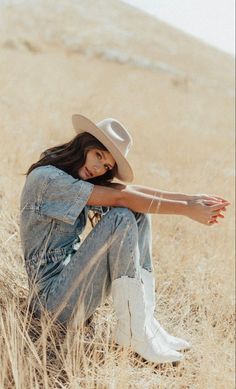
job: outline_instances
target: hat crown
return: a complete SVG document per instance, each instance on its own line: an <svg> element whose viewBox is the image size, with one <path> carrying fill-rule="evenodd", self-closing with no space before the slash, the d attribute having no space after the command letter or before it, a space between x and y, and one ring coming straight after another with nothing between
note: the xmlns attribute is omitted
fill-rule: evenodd
<svg viewBox="0 0 236 389"><path fill-rule="evenodd" d="M99 142L103 144L106 149L111 153L115 161L117 166L116 177L122 181L131 182L133 179L133 172L131 167L126 157L133 142L131 136L127 130L118 120L111 118L107 118L101 121L96 124L89 119L84 116L79 114L72 115L72 120L73 126L77 134L81 134L85 132L89 133L95 137Z"/></svg>
<svg viewBox="0 0 236 389"><path fill-rule="evenodd" d="M118 121L115 119L111 118L107 118L103 120L96 124L99 129L104 132L104 133L116 146L122 154L126 157L132 145L132 139L130 135L123 125Z"/></svg>

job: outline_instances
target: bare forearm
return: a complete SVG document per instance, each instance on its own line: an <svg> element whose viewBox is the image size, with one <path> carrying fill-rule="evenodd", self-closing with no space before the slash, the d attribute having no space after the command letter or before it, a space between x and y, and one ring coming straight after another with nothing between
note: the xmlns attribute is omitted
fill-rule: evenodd
<svg viewBox="0 0 236 389"><path fill-rule="evenodd" d="M161 214L168 214L185 215L187 207L187 201L174 200L166 199L141 192L135 192L127 190L123 190L122 193L122 197L120 202L120 206L128 208L136 212L144 213Z"/></svg>
<svg viewBox="0 0 236 389"><path fill-rule="evenodd" d="M171 192L165 191L158 189L148 187L139 185L130 185L128 188L129 190L139 192L145 193L153 196L165 199L181 201L185 201L190 199L191 197L191 195L186 194L178 192Z"/></svg>
<svg viewBox="0 0 236 389"><path fill-rule="evenodd" d="M220 213L226 210L226 207L231 204L222 198L213 196L203 195L198 195L190 196L189 199L183 200L173 200L161 197L157 197L156 195L148 194L138 191L130 190L130 188L123 185L116 186L116 190L114 186L109 188L95 185L91 194L87 202L87 205L95 205L106 206L123 207L128 208L135 212L157 214L168 214L183 215L201 223L207 225L211 225L217 222L216 217L225 217Z"/></svg>
<svg viewBox="0 0 236 389"><path fill-rule="evenodd" d="M117 189L99 186L95 186L93 191L87 203L89 205L112 206L121 207L125 207L130 209L135 212L145 213L160 214L172 214L185 215L187 207L187 202L174 200L165 199L141 192L136 191L132 191L124 187Z"/></svg>

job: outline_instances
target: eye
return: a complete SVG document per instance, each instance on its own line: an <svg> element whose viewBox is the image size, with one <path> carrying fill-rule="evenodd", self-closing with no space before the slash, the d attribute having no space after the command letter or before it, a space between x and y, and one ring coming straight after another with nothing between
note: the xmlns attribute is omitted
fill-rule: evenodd
<svg viewBox="0 0 236 389"><path fill-rule="evenodd" d="M105 164L104 166L107 171L111 170L111 168L107 165Z"/></svg>
<svg viewBox="0 0 236 389"><path fill-rule="evenodd" d="M96 150L96 155L98 159L98 160L102 160L103 158L103 154L101 152L97 151ZM108 164L104 164L104 169L105 167L106 171L112 170L112 167Z"/></svg>

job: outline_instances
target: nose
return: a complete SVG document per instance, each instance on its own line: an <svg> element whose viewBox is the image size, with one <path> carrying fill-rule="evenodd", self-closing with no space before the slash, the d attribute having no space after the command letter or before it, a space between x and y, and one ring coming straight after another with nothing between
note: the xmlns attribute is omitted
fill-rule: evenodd
<svg viewBox="0 0 236 389"><path fill-rule="evenodd" d="M101 172L103 165L98 163L95 165L94 166L94 173L96 174L101 173Z"/></svg>

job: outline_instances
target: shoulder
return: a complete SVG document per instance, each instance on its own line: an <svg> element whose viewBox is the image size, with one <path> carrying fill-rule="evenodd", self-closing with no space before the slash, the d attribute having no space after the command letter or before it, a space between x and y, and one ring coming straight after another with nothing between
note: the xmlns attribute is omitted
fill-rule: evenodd
<svg viewBox="0 0 236 389"><path fill-rule="evenodd" d="M41 166L34 169L30 172L26 178L24 189L27 191L35 190L38 191L38 190L42 191L47 187L50 182L56 180L59 176L66 175L68 174L52 165L47 165L45 166Z"/></svg>
<svg viewBox="0 0 236 389"><path fill-rule="evenodd" d="M92 184L77 178L75 178L66 172L52 165L47 165L45 166L41 166L36 168L27 176L26 185L31 187L40 188L40 190L43 194L46 190L59 191L68 190L73 186L78 192L78 190L82 192L88 188L95 186Z"/></svg>
<svg viewBox="0 0 236 389"><path fill-rule="evenodd" d="M45 165L47 166L42 166L38 167L31 171L27 178L34 178L32 177L38 178L42 177L44 178L51 177L53 178L60 175L68 175L64 171L52 165Z"/></svg>

